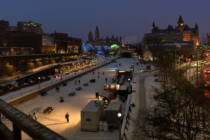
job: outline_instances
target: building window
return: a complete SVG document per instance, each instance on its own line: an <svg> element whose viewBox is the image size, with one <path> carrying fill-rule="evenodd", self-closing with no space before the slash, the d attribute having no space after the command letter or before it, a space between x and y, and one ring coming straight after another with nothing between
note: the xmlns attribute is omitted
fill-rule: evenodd
<svg viewBox="0 0 210 140"><path fill-rule="evenodd" d="M90 121L92 120L88 118L87 120L86 118L86 121Z"/></svg>

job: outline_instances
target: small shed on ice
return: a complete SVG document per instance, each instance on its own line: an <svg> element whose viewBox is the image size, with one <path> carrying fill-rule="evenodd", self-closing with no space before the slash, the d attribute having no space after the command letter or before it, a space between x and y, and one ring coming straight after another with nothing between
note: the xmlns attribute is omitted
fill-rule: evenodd
<svg viewBox="0 0 210 140"><path fill-rule="evenodd" d="M119 122L118 113L122 113L122 109L121 102L117 101L119 102L110 102L105 111L105 120L108 124L108 126L112 126L118 128L119 126Z"/></svg>
<svg viewBox="0 0 210 140"><path fill-rule="evenodd" d="M111 93L107 91L103 91L103 92L99 94L99 98L100 96L101 98L104 102L104 108L106 108L111 101L112 97Z"/></svg>
<svg viewBox="0 0 210 140"><path fill-rule="evenodd" d="M81 130L84 131L98 131L98 129L99 121L104 119L104 101L102 100L91 100L81 111Z"/></svg>

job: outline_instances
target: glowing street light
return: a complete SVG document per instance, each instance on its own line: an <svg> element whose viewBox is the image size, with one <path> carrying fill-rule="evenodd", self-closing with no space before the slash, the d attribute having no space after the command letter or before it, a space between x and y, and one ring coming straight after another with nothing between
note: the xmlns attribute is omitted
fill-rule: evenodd
<svg viewBox="0 0 210 140"><path fill-rule="evenodd" d="M121 140L121 113L118 113L119 123L119 140Z"/></svg>
<svg viewBox="0 0 210 140"><path fill-rule="evenodd" d="M39 81L39 89L41 89L40 82L41 77L38 77Z"/></svg>

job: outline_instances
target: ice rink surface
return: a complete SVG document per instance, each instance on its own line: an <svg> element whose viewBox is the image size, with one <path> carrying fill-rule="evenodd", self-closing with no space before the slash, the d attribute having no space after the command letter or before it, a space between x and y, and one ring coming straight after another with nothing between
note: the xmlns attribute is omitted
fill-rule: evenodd
<svg viewBox="0 0 210 140"><path fill-rule="evenodd" d="M32 115L35 110L37 113L38 119L37 121L59 134L68 139L75 140L114 140L118 139L119 135L119 130L114 128L113 133L100 131L96 132L88 132L80 131L80 125L81 127L80 119L81 117L80 112L86 105L90 100L95 100L95 92L103 92L103 85L106 83L105 78L109 79L107 83L111 83L112 77L116 76L116 64L127 65L131 65L134 59L122 58L115 61L119 63L112 63L100 68L96 70L94 76L92 72L89 73L73 80L68 82L66 86L60 86L60 92L56 92L55 89L49 90L47 96L38 96L35 98L17 106L16 108L28 115L30 112ZM49 114L43 114L43 110L48 107L53 107L54 111ZM12 124L7 119L3 119L3 121L12 131ZM22 138L25 140L32 139L23 132L22 133ZM66 122L65 115L68 112L70 116L69 118L70 122L68 123ZM69 96L68 94L73 91L77 92L75 96ZM89 83L89 80L95 78L97 83ZM82 87L82 90L78 91L74 89L78 87ZM60 103L60 97L64 97L64 102ZM83 86L84 83L88 83L90 86ZM100 72L99 79L98 78L98 72ZM75 80L77 80L77 84L75 86ZM78 80L80 80L80 84L78 84ZM102 74L104 71L104 75Z"/></svg>

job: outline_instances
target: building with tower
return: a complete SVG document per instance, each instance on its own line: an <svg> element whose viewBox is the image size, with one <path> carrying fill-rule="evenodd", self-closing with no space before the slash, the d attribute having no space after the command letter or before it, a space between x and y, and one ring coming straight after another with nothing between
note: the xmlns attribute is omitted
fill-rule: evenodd
<svg viewBox="0 0 210 140"><path fill-rule="evenodd" d="M164 46L164 49L171 50L175 50L177 45L181 46L179 49L179 54L183 56L182 57L190 58L191 57L193 58L194 51L196 46L199 45L199 28L196 22L194 28L191 28L186 24L184 22L181 15L180 16L176 25L175 28L171 25L169 24L167 28L165 29L159 29L157 25L156 27L154 20L151 29L151 33L147 33L145 34L143 39L144 47L147 48L148 48L149 45L153 45L154 46L158 44L160 47L160 45ZM154 39L159 40L159 43L152 43L152 40L156 40Z"/></svg>
<svg viewBox="0 0 210 140"><path fill-rule="evenodd" d="M167 25L169 26L165 29L159 29L157 25L156 27L154 21L151 28L151 33L147 33L146 32L145 37L153 36L157 36L162 39L163 42L169 42L174 41L172 42L181 41L191 41L195 40L197 46L198 44L199 46L199 29L197 23L196 23L194 28L190 28L187 24L184 24L184 22L181 16L181 14L179 18L179 19L175 28L174 29L172 25Z"/></svg>
<svg viewBox="0 0 210 140"><path fill-rule="evenodd" d="M95 46L110 46L114 44L118 45L120 47L122 46L121 37L120 35L119 40L117 36L116 39L113 34L111 38L108 37L108 36L105 38L102 37L101 39L100 37L98 25L97 23L96 27L95 32L95 40L93 39L93 35L91 31L89 32L88 37L88 42L86 42L92 44L92 45L95 49Z"/></svg>

